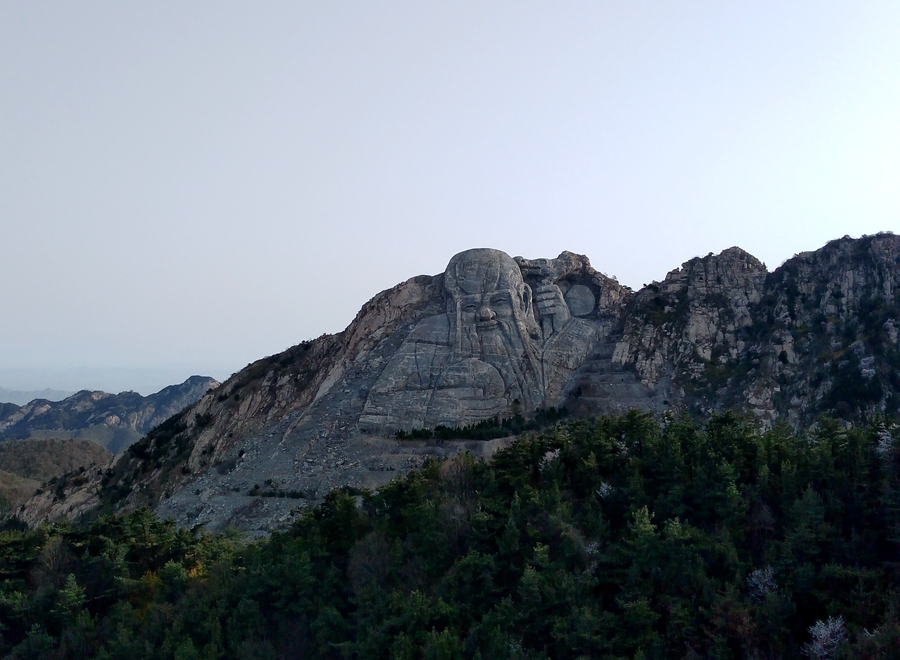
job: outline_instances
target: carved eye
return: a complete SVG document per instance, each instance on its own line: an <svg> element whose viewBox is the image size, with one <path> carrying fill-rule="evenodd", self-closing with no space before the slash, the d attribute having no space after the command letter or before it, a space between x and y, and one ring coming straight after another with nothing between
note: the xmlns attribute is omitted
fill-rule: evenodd
<svg viewBox="0 0 900 660"><path fill-rule="evenodd" d="M502 297L498 297L493 299L492 298L491 305L494 306L500 306L508 304L508 302L506 298Z"/></svg>
<svg viewBox="0 0 900 660"><path fill-rule="evenodd" d="M467 312L474 312L477 310L477 306L474 304L466 304L468 305L464 305L463 310Z"/></svg>

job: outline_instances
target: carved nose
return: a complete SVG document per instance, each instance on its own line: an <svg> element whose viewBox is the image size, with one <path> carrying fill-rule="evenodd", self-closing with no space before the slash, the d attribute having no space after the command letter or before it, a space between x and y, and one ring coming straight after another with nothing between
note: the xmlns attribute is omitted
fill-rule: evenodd
<svg viewBox="0 0 900 660"><path fill-rule="evenodd" d="M482 306L479 311L479 320L484 321L489 321L494 319L495 314L488 306Z"/></svg>

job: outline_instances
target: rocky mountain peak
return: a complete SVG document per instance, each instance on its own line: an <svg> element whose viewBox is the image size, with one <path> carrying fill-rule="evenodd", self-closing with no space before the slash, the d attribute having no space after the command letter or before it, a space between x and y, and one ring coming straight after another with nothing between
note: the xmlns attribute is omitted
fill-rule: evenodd
<svg viewBox="0 0 900 660"><path fill-rule="evenodd" d="M682 264L681 268L669 272L662 285L666 290L675 292L685 287L693 298L714 293L730 292L736 289L760 289L768 272L764 264L741 248L733 247L718 254L710 254L704 257L696 257Z"/></svg>
<svg viewBox="0 0 900 660"><path fill-rule="evenodd" d="M35 500L25 508L29 520L76 515L102 502L124 509L148 503L185 525L208 522L214 527L232 523L257 532L281 523L337 485L376 487L431 455L442 456L465 450L484 456L511 439L476 441L464 433L515 418L536 419L552 408L565 407L571 415L596 415L635 408L648 411L685 410L699 415L736 406L757 416L763 424L808 422L825 413L852 419L875 413L896 413L900 407L900 322L900 238L885 234L856 240L840 239L817 251L796 256L770 274L758 259L737 247L691 260L636 293L594 269L587 258L569 251L548 259L513 258L500 250L474 249L455 255L441 275L415 277L373 297L342 334L326 335L250 365L186 410L156 428L108 467L98 471L68 504ZM444 429L441 444L428 439L436 428Z"/></svg>

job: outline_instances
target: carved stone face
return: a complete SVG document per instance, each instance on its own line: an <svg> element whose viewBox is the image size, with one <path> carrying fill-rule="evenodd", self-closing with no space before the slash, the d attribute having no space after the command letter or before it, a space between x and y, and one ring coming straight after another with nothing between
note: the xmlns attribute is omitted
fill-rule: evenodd
<svg viewBox="0 0 900 660"><path fill-rule="evenodd" d="M488 332L499 327L511 328L515 326L527 335L536 327L531 307L531 291L522 278L521 272L515 261L503 252L491 249L472 249L454 256L448 265L445 276L445 287L447 295L448 313L457 326L458 338L474 330L478 332Z"/></svg>
<svg viewBox="0 0 900 660"><path fill-rule="evenodd" d="M459 301L459 316L461 324L468 326L474 325L479 333L496 329L502 323L509 324L515 319L514 302L508 290L500 290L491 292L466 296Z"/></svg>
<svg viewBox="0 0 900 660"><path fill-rule="evenodd" d="M530 288L525 284L518 266L513 259L501 251L489 249L472 249L452 257L445 274L445 287L455 359L463 359L473 357L487 362L497 368L513 398L531 399L542 392L539 347L533 338L539 336L539 330L533 316Z"/></svg>
<svg viewBox="0 0 900 660"><path fill-rule="evenodd" d="M567 377L582 361L595 336L573 323L561 291L553 282L541 283L533 301L531 288L525 283L519 264L502 251L488 249L472 249L452 257L444 274L445 313L422 318L404 339L370 391L360 422L367 428L407 429L472 424L516 411L530 412L545 404L549 392L555 406ZM545 329L537 324L535 314L540 314ZM582 303L584 313L591 312L593 297L590 306ZM548 345L552 361L547 363Z"/></svg>

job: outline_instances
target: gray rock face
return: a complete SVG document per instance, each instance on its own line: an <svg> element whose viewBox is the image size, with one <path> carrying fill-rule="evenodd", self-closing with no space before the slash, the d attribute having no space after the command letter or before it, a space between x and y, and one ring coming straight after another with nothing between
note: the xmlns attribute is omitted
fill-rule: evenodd
<svg viewBox="0 0 900 660"><path fill-rule="evenodd" d="M798 255L770 274L758 260L738 248L692 260L636 293L593 269L586 258L566 251L555 259L511 258L499 250L475 249L454 256L442 275L416 277L372 298L343 333L327 335L251 365L130 449L59 501L37 498L26 505L25 518L31 522L77 515L105 501L120 509L148 504L186 526L206 521L212 530L231 523L257 533L278 526L337 486L376 487L427 458L466 450L486 457L505 443L397 441L393 431L439 426L463 426L494 417L564 405L571 415L596 415L636 409L659 412L671 408L701 413L738 406L757 415L762 422L806 423L825 412L851 419L870 412L898 413L900 402L900 238L888 234L835 241L815 252Z"/></svg>
<svg viewBox="0 0 900 660"><path fill-rule="evenodd" d="M662 283L654 283L637 293L631 311L625 323L624 340L614 358L622 364L632 364L641 383L654 389L665 378L681 371L695 374L713 359L714 351L717 359L734 359L747 349L739 331L753 324L753 308L762 299L767 272L763 264L740 248L730 248L720 254L694 259L668 274Z"/></svg>

